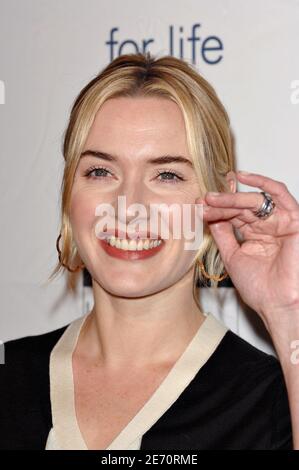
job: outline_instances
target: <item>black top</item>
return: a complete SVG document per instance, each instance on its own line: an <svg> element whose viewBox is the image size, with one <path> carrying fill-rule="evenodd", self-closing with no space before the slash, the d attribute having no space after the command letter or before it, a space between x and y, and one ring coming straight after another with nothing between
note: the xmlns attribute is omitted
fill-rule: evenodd
<svg viewBox="0 0 299 470"><path fill-rule="evenodd" d="M140 449L167 450L242 449L292 449L292 437L289 408L286 388L281 367L276 358L259 350L232 332L228 330L215 351L174 403L169 408L142 437ZM45 449L47 437L52 426L49 375L49 360L51 351L68 325L48 333L12 340L5 343L5 364L0 366L0 449L20 450L25 449L41 450Z"/></svg>

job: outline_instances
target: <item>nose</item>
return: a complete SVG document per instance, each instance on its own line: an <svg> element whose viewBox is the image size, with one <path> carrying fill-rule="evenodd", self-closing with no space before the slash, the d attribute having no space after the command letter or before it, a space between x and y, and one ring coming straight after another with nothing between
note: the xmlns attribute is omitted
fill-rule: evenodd
<svg viewBox="0 0 299 470"><path fill-rule="evenodd" d="M121 224L126 225L132 220L137 217L147 221L149 215L149 211L150 191L143 182L141 178L133 178L135 179L127 178L117 190L115 204L115 210L116 218Z"/></svg>

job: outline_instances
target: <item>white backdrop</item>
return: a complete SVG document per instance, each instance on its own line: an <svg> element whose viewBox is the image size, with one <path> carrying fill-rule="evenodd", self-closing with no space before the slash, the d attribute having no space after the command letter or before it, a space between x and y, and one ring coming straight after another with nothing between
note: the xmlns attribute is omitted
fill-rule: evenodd
<svg viewBox="0 0 299 470"><path fill-rule="evenodd" d="M63 161L61 150L62 136L73 100L83 86L118 54L141 51L144 43L153 54L172 54L194 63L199 71L212 83L229 112L236 141L237 168L257 172L285 182L292 193L299 199L298 124L299 120L299 0L223 0L147 1L53 0L0 0L0 60L1 242L1 296L0 339L4 340L49 331L70 322L90 308L90 289L84 289L80 278L75 292L67 292L65 276L47 286L43 285L56 261L55 241L59 232L59 193ZM234 288L220 288L216 297L206 288L201 290L202 303L206 311L212 311L241 336L264 350L271 350L256 314L241 304ZM240 184L238 190L253 190ZM192 31L198 39L191 41Z"/></svg>

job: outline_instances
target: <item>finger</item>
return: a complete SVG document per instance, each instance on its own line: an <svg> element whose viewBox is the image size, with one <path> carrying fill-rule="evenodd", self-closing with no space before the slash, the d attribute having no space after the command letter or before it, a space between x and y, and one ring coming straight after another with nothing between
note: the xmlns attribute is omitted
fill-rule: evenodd
<svg viewBox="0 0 299 470"><path fill-rule="evenodd" d="M257 187L268 193L272 196L273 200L279 207L290 210L299 210L299 205L296 199L292 195L289 191L287 187L283 182L272 179L263 175L258 174L254 173L244 174L237 172L236 174L239 180L244 184L251 186Z"/></svg>
<svg viewBox="0 0 299 470"><path fill-rule="evenodd" d="M204 206L203 213L203 219L208 222L233 219L234 218L240 218L248 223L255 222L259 220L253 213L251 210L235 208L223 208L208 206Z"/></svg>
<svg viewBox="0 0 299 470"><path fill-rule="evenodd" d="M210 192L207 192L205 197L208 204L213 206L233 208L248 209L255 211L259 210L262 205L264 201L264 197L261 193L255 192L239 192L235 193L225 192L218 193L217 196Z"/></svg>
<svg viewBox="0 0 299 470"><path fill-rule="evenodd" d="M230 260L233 255L240 247L235 235L232 224L226 221L220 221L222 222L213 223L209 224L209 228L214 239L217 245L222 259L226 267L229 269L229 264Z"/></svg>

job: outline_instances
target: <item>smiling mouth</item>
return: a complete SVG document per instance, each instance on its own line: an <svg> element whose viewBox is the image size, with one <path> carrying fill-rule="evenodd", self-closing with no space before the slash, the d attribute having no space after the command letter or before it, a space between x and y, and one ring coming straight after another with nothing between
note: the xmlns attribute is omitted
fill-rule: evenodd
<svg viewBox="0 0 299 470"><path fill-rule="evenodd" d="M164 240L158 239L141 239L143 238L135 239L127 239L115 237L114 235L110 235L102 239L99 240L101 246L108 255L114 258L121 260L133 261L142 260L153 257L160 252L160 251L165 245Z"/></svg>
<svg viewBox="0 0 299 470"><path fill-rule="evenodd" d="M105 243L120 250L127 251L139 251L150 250L160 246L163 242L161 239L157 240L148 239L140 239L136 240L132 239L122 239L114 236L110 236L104 239Z"/></svg>

